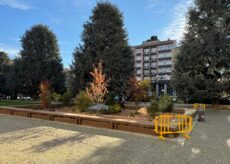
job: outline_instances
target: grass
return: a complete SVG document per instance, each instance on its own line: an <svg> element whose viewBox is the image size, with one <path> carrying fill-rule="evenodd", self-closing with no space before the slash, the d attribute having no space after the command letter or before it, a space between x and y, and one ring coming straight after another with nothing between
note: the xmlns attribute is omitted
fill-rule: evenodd
<svg viewBox="0 0 230 164"><path fill-rule="evenodd" d="M39 104L40 102L39 101L25 100L0 100L0 106L9 106L24 105L28 105Z"/></svg>

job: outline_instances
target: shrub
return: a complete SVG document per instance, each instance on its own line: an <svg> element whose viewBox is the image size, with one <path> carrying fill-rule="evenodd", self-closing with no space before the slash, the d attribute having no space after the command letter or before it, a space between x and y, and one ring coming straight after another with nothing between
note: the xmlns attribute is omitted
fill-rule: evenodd
<svg viewBox="0 0 230 164"><path fill-rule="evenodd" d="M86 92L87 91L80 91L80 92L76 97L76 103L77 109L80 111L78 112L83 112L93 104L92 100L90 98Z"/></svg>
<svg viewBox="0 0 230 164"><path fill-rule="evenodd" d="M156 98L153 98L150 102L150 106L148 107L148 111L151 117L154 117L155 116L158 111L159 113L158 108L158 102Z"/></svg>
<svg viewBox="0 0 230 164"><path fill-rule="evenodd" d="M72 97L72 95L70 91L69 90L67 91L62 95L61 100L64 105L66 105L70 104Z"/></svg>
<svg viewBox="0 0 230 164"><path fill-rule="evenodd" d="M109 92L105 99L105 104L107 105L111 105L115 103L114 97L115 99L116 94L113 90L112 92Z"/></svg>
<svg viewBox="0 0 230 164"><path fill-rule="evenodd" d="M112 111L114 111L116 113L121 112L121 108L120 104L116 103L112 104L114 105L111 105L109 109Z"/></svg>
<svg viewBox="0 0 230 164"><path fill-rule="evenodd" d="M166 94L162 94L164 95L161 95L158 103L158 107L159 111L163 112L167 112L171 113L173 110L173 104L174 106L173 99L171 97Z"/></svg>
<svg viewBox="0 0 230 164"><path fill-rule="evenodd" d="M55 92L53 92L52 97L54 100L54 101L59 102L61 100L62 96L62 95Z"/></svg>
<svg viewBox="0 0 230 164"><path fill-rule="evenodd" d="M132 112L128 115L131 117L135 117L136 115L140 115L140 113L136 112Z"/></svg>
<svg viewBox="0 0 230 164"><path fill-rule="evenodd" d="M166 94L164 94L160 96L159 100L158 100L155 98L154 97L151 101L150 107L148 109L149 112L152 117L153 117L158 113L165 113L165 112L169 113L173 111L173 104L174 106L173 99L171 97Z"/></svg>
<svg viewBox="0 0 230 164"><path fill-rule="evenodd" d="M143 80L139 82L139 86L143 91L141 92L144 92L140 95L142 95L142 99L143 99L145 103L149 96L148 94L151 87L151 80L147 79L146 79L144 80Z"/></svg>
<svg viewBox="0 0 230 164"><path fill-rule="evenodd" d="M101 109L99 112L102 114L112 114L121 112L121 106L117 103L115 103L111 105L110 104L109 109Z"/></svg>

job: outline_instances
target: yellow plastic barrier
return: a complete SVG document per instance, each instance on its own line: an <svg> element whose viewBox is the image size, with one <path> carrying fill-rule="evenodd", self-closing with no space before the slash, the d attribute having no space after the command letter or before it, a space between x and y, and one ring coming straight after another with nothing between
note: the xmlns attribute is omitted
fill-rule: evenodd
<svg viewBox="0 0 230 164"><path fill-rule="evenodd" d="M158 135L159 133L159 139L165 140L164 139L163 135L166 134L176 134L181 133L183 134L185 138L190 138L188 134L192 131L192 117L187 115L177 114L161 114L163 115L156 116L154 120L155 130L154 130Z"/></svg>
<svg viewBox="0 0 230 164"><path fill-rule="evenodd" d="M194 105L193 103L193 109L200 109L198 108L205 110L206 109L206 105L204 104L195 103Z"/></svg>

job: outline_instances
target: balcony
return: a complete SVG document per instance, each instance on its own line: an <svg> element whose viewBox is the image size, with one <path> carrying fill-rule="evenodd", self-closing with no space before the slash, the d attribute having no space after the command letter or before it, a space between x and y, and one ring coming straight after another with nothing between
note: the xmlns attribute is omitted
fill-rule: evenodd
<svg viewBox="0 0 230 164"><path fill-rule="evenodd" d="M151 54L149 53L144 53L144 56L149 56Z"/></svg>
<svg viewBox="0 0 230 164"><path fill-rule="evenodd" d="M140 63L141 62L141 58L140 60L139 58L135 60L136 63Z"/></svg>
<svg viewBox="0 0 230 164"><path fill-rule="evenodd" d="M158 72L158 75L171 75L173 73L171 72Z"/></svg>
<svg viewBox="0 0 230 164"><path fill-rule="evenodd" d="M168 56L164 56L166 57L158 57L158 60L172 60L172 59L171 55L170 57Z"/></svg>
<svg viewBox="0 0 230 164"><path fill-rule="evenodd" d="M149 61L151 60L145 60L142 62L147 63L151 62Z"/></svg>
<svg viewBox="0 0 230 164"><path fill-rule="evenodd" d="M150 58L150 61L156 61L156 58Z"/></svg>
<svg viewBox="0 0 230 164"><path fill-rule="evenodd" d="M159 63L158 68L166 68L170 67L171 69L172 65L173 64L160 64Z"/></svg>
<svg viewBox="0 0 230 164"><path fill-rule="evenodd" d="M158 54L159 53L172 52L172 49L161 49L163 50L158 50Z"/></svg>

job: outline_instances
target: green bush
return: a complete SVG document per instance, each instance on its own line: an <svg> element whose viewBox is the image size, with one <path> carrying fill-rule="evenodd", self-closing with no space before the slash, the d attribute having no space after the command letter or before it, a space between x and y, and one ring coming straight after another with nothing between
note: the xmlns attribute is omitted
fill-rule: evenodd
<svg viewBox="0 0 230 164"><path fill-rule="evenodd" d="M112 92L109 92L106 97L105 100L105 104L107 105L111 105L115 103L114 97L115 99L116 94L113 90Z"/></svg>
<svg viewBox="0 0 230 164"><path fill-rule="evenodd" d="M83 112L87 110L87 108L89 108L93 103L92 101L87 94L86 91L80 91L80 92L76 97L76 102L77 110L78 108L79 112Z"/></svg>
<svg viewBox="0 0 230 164"><path fill-rule="evenodd" d="M150 107L148 109L149 112L152 117L153 117L158 113L169 113L173 111L173 104L174 106L173 99L171 97L166 94L160 96L159 100L158 100L155 98L152 99L150 105Z"/></svg>
<svg viewBox="0 0 230 164"><path fill-rule="evenodd" d="M153 98L152 100L151 98L150 105L148 108L148 111L151 117L154 117L156 113L157 114L159 112L158 109L158 102L156 98Z"/></svg>
<svg viewBox="0 0 230 164"><path fill-rule="evenodd" d="M136 115L140 115L140 113L136 112L132 112L128 115L131 117L135 117Z"/></svg>
<svg viewBox="0 0 230 164"><path fill-rule="evenodd" d="M70 91L67 91L62 95L61 100L64 105L69 105L71 101L72 97L72 95Z"/></svg>
<svg viewBox="0 0 230 164"><path fill-rule="evenodd" d="M109 109L101 109L99 112L102 114L113 114L121 112L121 106L117 103L115 103L111 105L110 104Z"/></svg>
<svg viewBox="0 0 230 164"><path fill-rule="evenodd" d="M173 104L174 106L173 99L171 97L166 94L162 94L164 95L161 95L158 103L158 108L160 112L164 112L164 113L166 112L171 113L173 110Z"/></svg>
<svg viewBox="0 0 230 164"><path fill-rule="evenodd" d="M62 97L61 94L59 94L55 92L53 92L52 97L54 100L54 101L59 102L60 101Z"/></svg>
<svg viewBox="0 0 230 164"><path fill-rule="evenodd" d="M114 103L114 104L110 106L110 110L114 111L116 113L121 112L121 108L120 104L116 103Z"/></svg>

